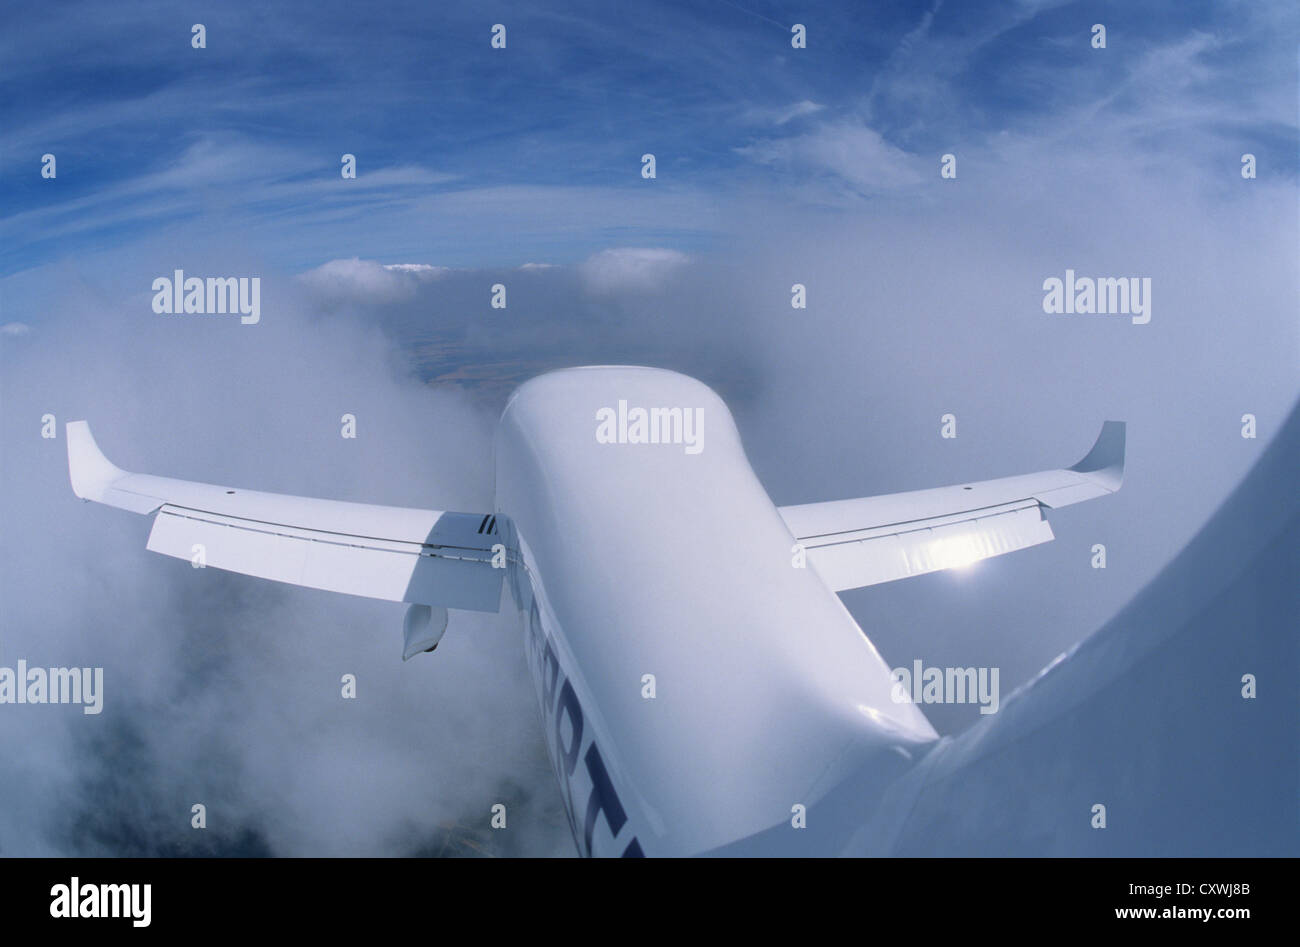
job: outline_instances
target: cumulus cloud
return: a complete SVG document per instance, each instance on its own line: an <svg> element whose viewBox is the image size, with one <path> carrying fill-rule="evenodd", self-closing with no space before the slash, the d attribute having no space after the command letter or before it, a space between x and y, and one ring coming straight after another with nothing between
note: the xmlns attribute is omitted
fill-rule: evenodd
<svg viewBox="0 0 1300 947"><path fill-rule="evenodd" d="M32 329L27 324L20 322L11 322L0 326L0 335L12 337L18 337L28 335Z"/></svg>
<svg viewBox="0 0 1300 947"><path fill-rule="evenodd" d="M301 282L318 296L336 301L344 300L372 304L393 303L411 299L422 284L438 279L450 272L449 268L417 263L383 264L373 260L354 258L333 260L299 275Z"/></svg>
<svg viewBox="0 0 1300 947"><path fill-rule="evenodd" d="M607 294L626 290L647 291L662 287L664 281L691 259L686 254L668 248L617 248L597 252L579 266L580 276L588 290L597 294Z"/></svg>
<svg viewBox="0 0 1300 947"><path fill-rule="evenodd" d="M397 264L384 264L384 269L389 271L412 274L423 279L429 279L436 278L449 270L444 267L437 267L430 264L412 263L399 263Z"/></svg>

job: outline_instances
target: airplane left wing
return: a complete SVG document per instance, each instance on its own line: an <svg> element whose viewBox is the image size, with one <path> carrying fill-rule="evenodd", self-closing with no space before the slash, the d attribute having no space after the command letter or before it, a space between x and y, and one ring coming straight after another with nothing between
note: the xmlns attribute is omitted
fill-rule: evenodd
<svg viewBox="0 0 1300 947"><path fill-rule="evenodd" d="M835 591L843 591L969 564L979 560L1045 542L1055 538L1043 511L1115 493L1122 484L1125 452L1125 423L1108 420L1087 457L1072 467L947 487L856 499L782 507L778 510L819 575Z"/></svg>
<svg viewBox="0 0 1300 947"><path fill-rule="evenodd" d="M70 479L76 496L141 514L156 513L147 549L234 572L317 589L426 606L497 612L504 570L493 566L494 552L504 554L502 522L493 514L470 514L364 504L260 492L122 471L102 455L85 420L66 425Z"/></svg>

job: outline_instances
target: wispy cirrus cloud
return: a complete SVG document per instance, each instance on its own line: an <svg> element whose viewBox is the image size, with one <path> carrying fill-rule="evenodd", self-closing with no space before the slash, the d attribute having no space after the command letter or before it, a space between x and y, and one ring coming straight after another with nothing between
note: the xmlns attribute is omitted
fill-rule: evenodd
<svg viewBox="0 0 1300 947"><path fill-rule="evenodd" d="M818 114L826 110L826 105L805 99L785 106L752 106L743 112L740 120L751 124L782 126L796 120Z"/></svg>
<svg viewBox="0 0 1300 947"><path fill-rule="evenodd" d="M923 181L919 158L886 141L879 132L860 124L843 122L824 125L804 134L792 137L765 139L738 149L739 153L761 164L800 174L826 175L847 185L859 195L870 195L914 187Z"/></svg>

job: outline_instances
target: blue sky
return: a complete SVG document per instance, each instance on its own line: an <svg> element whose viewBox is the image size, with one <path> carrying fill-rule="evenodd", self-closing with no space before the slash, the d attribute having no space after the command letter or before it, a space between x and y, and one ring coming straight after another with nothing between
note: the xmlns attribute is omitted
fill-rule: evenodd
<svg viewBox="0 0 1300 947"><path fill-rule="evenodd" d="M654 245L687 251L718 250L740 229L733 212L754 200L849 210L930 187L940 154L950 150L982 174L1023 173L1025 143L1123 141L1146 159L1207 167L1235 160L1245 137L1270 173L1295 177L1294 96L1276 77L1294 64L1294 5L1187 3L735 3L571 4L549 12L514 3L451 8L428 4L87 4L13 8L0 52L6 89L2 275L167 233L195 241L186 225L198 224L204 238L251 248L268 264L299 271L338 257L391 257L462 267L576 261L612 245ZM358 155L359 179L342 181L338 162L345 151ZM641 180L639 158L646 151L657 155L658 180ZM58 179L42 180L38 162L46 151L58 156ZM789 27L798 21L808 28L808 48L791 49ZM1106 51L1088 45L1093 22L1108 25ZM490 27L507 25L507 49L490 49ZM207 26L207 49L190 48L190 26Z"/></svg>

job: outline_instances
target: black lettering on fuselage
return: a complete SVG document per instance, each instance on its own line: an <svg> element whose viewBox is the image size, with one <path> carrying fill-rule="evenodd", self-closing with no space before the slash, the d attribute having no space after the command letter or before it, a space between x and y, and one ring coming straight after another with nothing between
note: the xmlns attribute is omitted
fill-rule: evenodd
<svg viewBox="0 0 1300 947"><path fill-rule="evenodd" d="M593 833L598 813L604 812L612 834L615 838L628 819L606 770L597 747L593 741L585 756L585 761L592 784L592 790L589 798L584 827L584 839L587 852L591 851Z"/></svg>
<svg viewBox="0 0 1300 947"><path fill-rule="evenodd" d="M561 689L555 713L555 743L558 759L565 777L572 777L575 770L583 735L583 715L575 692L570 682L566 679ZM566 747L564 743L562 724L567 715L571 723L571 744Z"/></svg>
<svg viewBox="0 0 1300 947"><path fill-rule="evenodd" d="M598 815L602 812L616 842L628 819L599 750L584 724L584 712L574 688L561 667L556 651L542 622L538 602L534 596L526 627L526 648L541 700L544 728L571 828L581 853L588 856L592 854L594 832ZM591 789L588 795L581 835L576 820L572 784L585 738L588 745L583 758ZM633 836L623 849L622 857L645 857L637 837Z"/></svg>

